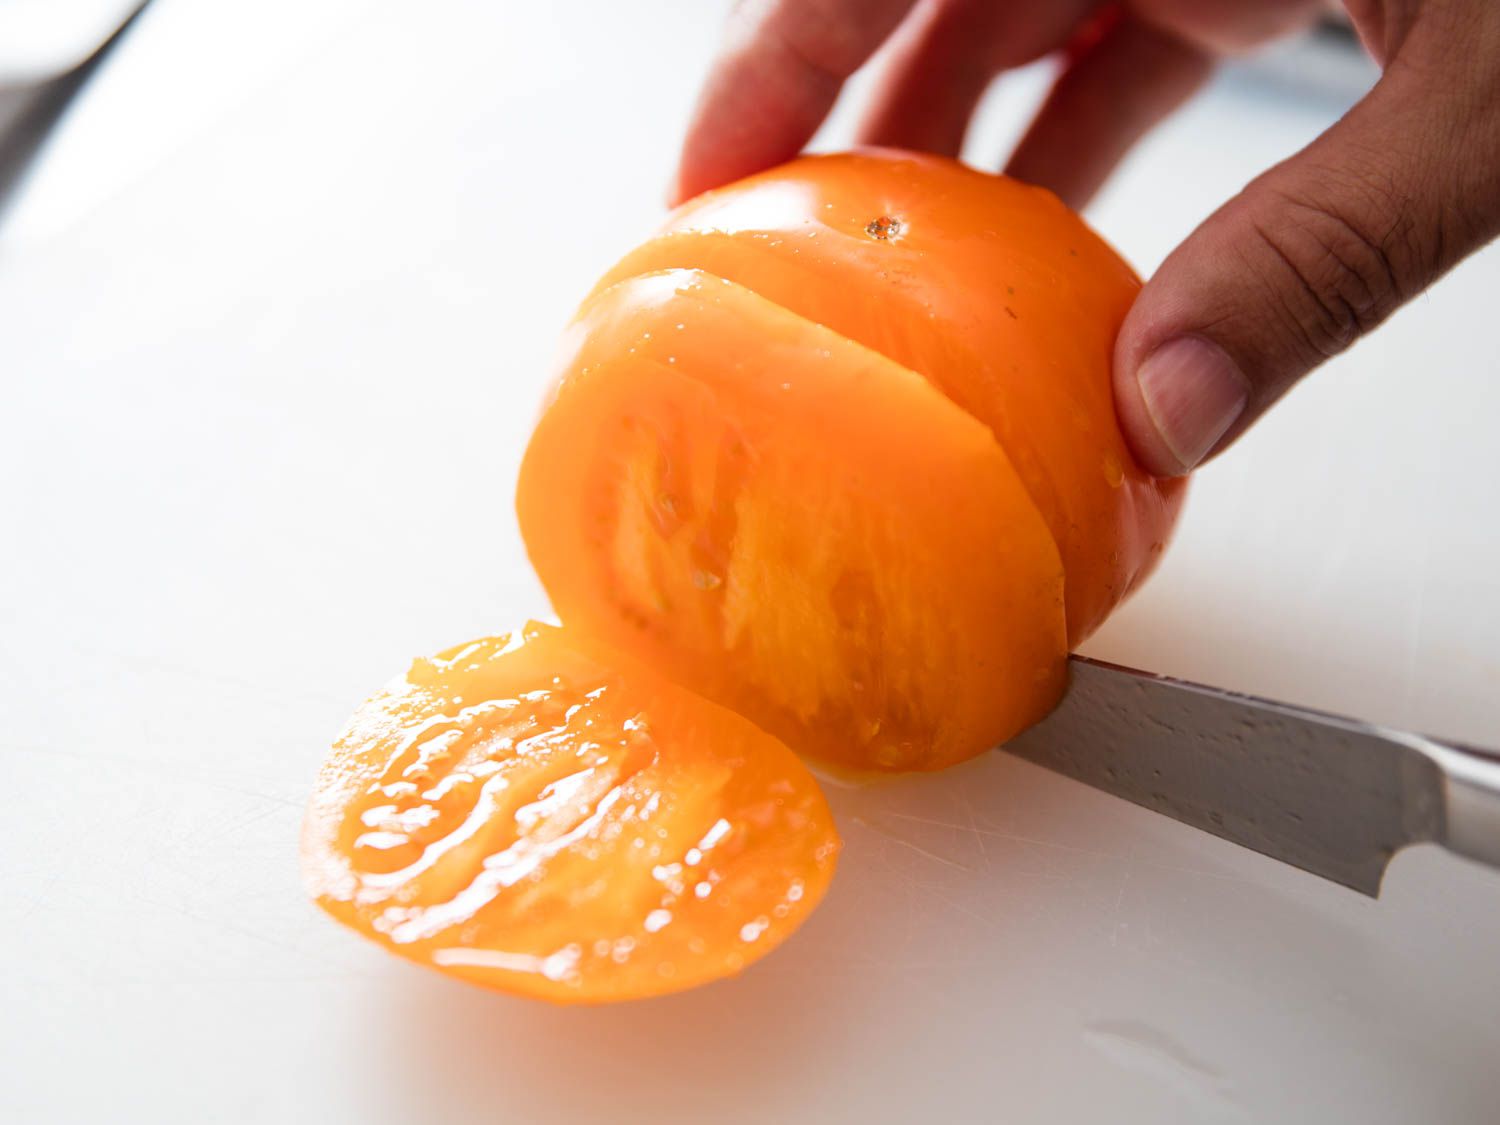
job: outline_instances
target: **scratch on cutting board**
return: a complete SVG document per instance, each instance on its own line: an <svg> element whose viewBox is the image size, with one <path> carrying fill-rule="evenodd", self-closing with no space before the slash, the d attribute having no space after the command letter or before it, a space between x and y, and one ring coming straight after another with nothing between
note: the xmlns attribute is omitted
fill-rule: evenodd
<svg viewBox="0 0 1500 1125"><path fill-rule="evenodd" d="M993 919L987 918L975 910L931 885L912 882L910 885L920 892L926 894L940 902L946 909L963 916L979 924L983 927L993 926Z"/></svg>
<svg viewBox="0 0 1500 1125"><path fill-rule="evenodd" d="M1117 1066L1166 1086L1204 1110L1211 1106L1218 1111L1217 1120L1249 1121L1250 1117L1234 1096L1231 1083L1216 1069L1194 1055L1169 1035L1146 1024L1135 1021L1100 1021L1087 1026L1082 1034L1085 1041Z"/></svg>
<svg viewBox="0 0 1500 1125"><path fill-rule="evenodd" d="M967 872L971 870L968 866L917 844L875 820L866 817L854 816L853 823L870 829L892 841L905 847L933 861ZM960 828L956 824L947 827Z"/></svg>
<svg viewBox="0 0 1500 1125"><path fill-rule="evenodd" d="M967 825L960 823L899 812L886 812L885 817L964 832L972 832L975 836L1045 847L1075 854L1111 858L1113 853L1101 850L1077 847L1052 840L1026 836L971 824Z"/></svg>
<svg viewBox="0 0 1500 1125"><path fill-rule="evenodd" d="M990 867L990 858L985 839L985 833L981 831L974 803L966 791L961 788L959 794L966 820L968 829L972 834L979 851L983 868L988 871Z"/></svg>

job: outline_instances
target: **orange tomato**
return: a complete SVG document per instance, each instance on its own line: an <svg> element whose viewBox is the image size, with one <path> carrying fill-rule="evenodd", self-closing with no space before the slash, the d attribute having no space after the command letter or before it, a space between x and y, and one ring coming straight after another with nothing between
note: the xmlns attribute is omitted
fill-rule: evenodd
<svg viewBox="0 0 1500 1125"><path fill-rule="evenodd" d="M563 620L598 633L774 731L798 750L858 765L892 769L937 768L996 745L1048 711L1063 689L1065 649L1085 637L1154 566L1181 506L1182 483L1155 481L1135 464L1115 421L1109 373L1114 336L1140 284L1125 263L1050 193L936 157L874 151L801 159L689 202L653 237L608 272L579 312L559 366L556 396L533 437L518 487L518 514L533 562ZM804 405L809 394L830 405L819 414Z"/></svg>
<svg viewBox="0 0 1500 1125"><path fill-rule="evenodd" d="M730 975L775 947L818 904L833 873L839 842L817 783L789 750L739 716L694 696L624 656L549 627L531 624L522 635L485 638L412 663L410 671L367 702L351 719L322 770L303 831L303 870L312 895L333 916L402 956L482 985L561 1002L601 1002L666 993Z"/></svg>
<svg viewBox="0 0 1500 1125"><path fill-rule="evenodd" d="M1152 479L1134 460L1115 421L1110 376L1113 340L1141 284L1129 266L1073 212L1045 190L935 156L873 150L801 159L694 199L673 214L661 232L624 258L600 280L596 293L623 279L666 268L694 268L732 280L925 376L958 405L988 426L1008 455L1052 532L1065 565L1069 642L1079 644L1155 566L1179 512L1185 483Z"/></svg>
<svg viewBox="0 0 1500 1125"><path fill-rule="evenodd" d="M995 744L1042 716L1063 688L1065 670L1062 570L1052 539L1005 455L986 429L918 375L727 280L687 270L631 278L600 292L585 305L568 338L563 379L532 440L519 477L518 512L530 555L562 619L644 659L673 678L753 719L800 751L851 765L896 769L937 769Z"/></svg>

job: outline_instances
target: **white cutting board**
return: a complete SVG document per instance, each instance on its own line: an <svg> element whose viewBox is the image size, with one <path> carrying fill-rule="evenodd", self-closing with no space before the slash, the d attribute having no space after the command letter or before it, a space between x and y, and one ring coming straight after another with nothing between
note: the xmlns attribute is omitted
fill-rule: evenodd
<svg viewBox="0 0 1500 1125"><path fill-rule="evenodd" d="M157 0L70 120L0 236L0 762L6 782L0 867L0 1119L21 1121L516 1122L674 1121L1489 1122L1500 1098L1500 876L1424 848L1398 858L1375 902L997 754L949 773L834 794L848 847L832 896L795 941L736 981L656 1002L603 1010L559 1010L471 990L390 958L327 921L302 899L295 857L300 808L326 743L351 707L413 656L546 610L512 523L511 481L558 327L596 274L655 223L680 128L724 4L296 3L209 5ZM1500 565L1494 428L1500 397L1494 337L1500 254L1475 259L1301 391L1196 485L1179 538L1156 582L1088 646L1110 659L1480 742L1500 743ZM1339 107L1277 95L1230 78L1144 148L1093 213L1102 230L1147 270L1221 197L1324 126ZM974 154L997 150L1035 73L990 107Z"/></svg>

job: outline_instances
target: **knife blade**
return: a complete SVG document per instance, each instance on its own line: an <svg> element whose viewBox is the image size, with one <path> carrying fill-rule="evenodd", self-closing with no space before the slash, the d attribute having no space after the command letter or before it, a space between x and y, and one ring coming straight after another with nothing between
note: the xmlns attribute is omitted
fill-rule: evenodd
<svg viewBox="0 0 1500 1125"><path fill-rule="evenodd" d="M44 46L88 37L90 29L101 36L94 47L65 70L33 82L9 83L0 77L0 212L4 212L50 133L76 97L140 17L150 0L138 0L113 13L116 21L110 30L88 27L88 20L102 13L84 10L70 17L66 12L45 11L59 22L44 26L42 55L47 53Z"/></svg>
<svg viewBox="0 0 1500 1125"><path fill-rule="evenodd" d="M1008 752L1177 820L1374 897L1390 859L1402 846L1429 841L1500 870L1500 752L1463 747L1350 719L1152 674L1082 657L1072 657L1068 692L1052 714L1002 747Z"/></svg>

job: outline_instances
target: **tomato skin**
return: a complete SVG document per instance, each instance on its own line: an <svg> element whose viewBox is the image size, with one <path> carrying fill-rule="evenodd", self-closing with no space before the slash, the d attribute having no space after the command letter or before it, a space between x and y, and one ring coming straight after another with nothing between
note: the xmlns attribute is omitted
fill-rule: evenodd
<svg viewBox="0 0 1500 1125"><path fill-rule="evenodd" d="M1062 565L1048 531L1007 458L987 429L916 374L729 281L680 269L627 279L591 297L566 340L555 398L537 427L521 468L516 507L530 558L563 620L643 659L673 679L745 715L804 754L856 767L890 770L937 769L985 751L1039 719L1057 700L1067 679Z"/></svg>
<svg viewBox="0 0 1500 1125"><path fill-rule="evenodd" d="M1045 190L972 169L944 158L883 149L800 159L695 198L674 212L660 232L622 260L600 280L595 293L625 278L667 268L694 268L727 278L924 376L992 431L1009 456L1055 538L1065 567L1069 643L1076 647L1155 568L1180 512L1186 481L1154 479L1137 464L1116 423L1110 377L1114 340L1141 283L1127 264L1075 214Z"/></svg>
<svg viewBox="0 0 1500 1125"><path fill-rule="evenodd" d="M840 842L818 785L788 749L741 718L679 688L624 656L562 630L533 624L519 635L485 638L421 660L355 712L324 765L303 827L302 858L308 892L335 918L401 956L479 985L562 1003L597 1003L659 995L733 975L780 943L820 902L834 871Z"/></svg>

